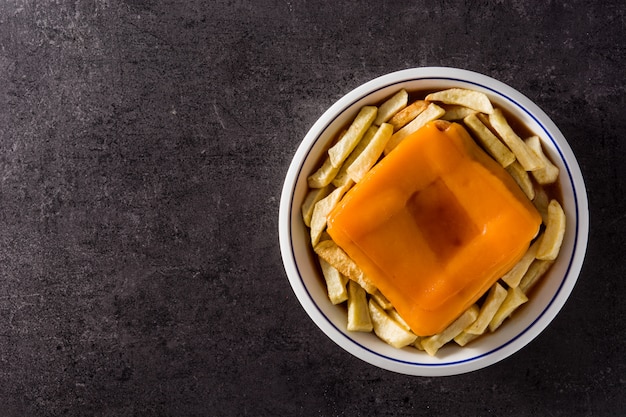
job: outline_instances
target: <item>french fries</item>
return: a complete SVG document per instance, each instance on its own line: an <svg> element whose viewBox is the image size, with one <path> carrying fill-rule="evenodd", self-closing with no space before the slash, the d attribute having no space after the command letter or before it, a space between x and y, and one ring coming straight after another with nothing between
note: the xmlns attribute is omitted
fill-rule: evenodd
<svg viewBox="0 0 626 417"><path fill-rule="evenodd" d="M429 122L439 118L446 112L442 108L431 102L418 116L395 133L391 137L384 151L386 155L388 153L393 149L406 137L412 133L414 133Z"/></svg>
<svg viewBox="0 0 626 417"><path fill-rule="evenodd" d="M464 346L466 345L473 340L479 337L480 336L479 334L475 334L469 333L468 332L464 330L458 335L453 339L459 346Z"/></svg>
<svg viewBox="0 0 626 417"><path fill-rule="evenodd" d="M387 122L390 118L406 107L408 102L408 94L406 90L402 89L401 90L385 102L379 107L377 116L374 122L374 125L379 126L383 123Z"/></svg>
<svg viewBox="0 0 626 417"><path fill-rule="evenodd" d="M340 167L343 162L353 150L364 135L368 128L371 126L375 119L377 114L377 108L374 106L365 106L360 111L357 116L348 129L348 130L336 144L331 147L328 151L330 162L333 167Z"/></svg>
<svg viewBox="0 0 626 417"><path fill-rule="evenodd" d="M450 121L457 121L462 120L466 117L477 114L475 113L477 112L473 109L459 105L440 105L445 111L444 115L440 118L443 120Z"/></svg>
<svg viewBox="0 0 626 417"><path fill-rule="evenodd" d="M406 329L387 314L383 308L378 305L372 300L370 300L368 305L374 331L377 336L387 343L397 348L401 348L409 345L416 340L417 336L410 331Z"/></svg>
<svg viewBox="0 0 626 417"><path fill-rule="evenodd" d="M466 125L474 134L478 141L494 159L506 168L516 160L515 156L487 127L478 117L474 112L463 119Z"/></svg>
<svg viewBox="0 0 626 417"><path fill-rule="evenodd" d="M508 122L501 109L493 106L486 94L472 90L454 88L428 94L425 98L411 101L409 92L402 89L378 106L365 105L330 148L322 164L308 178L309 190L302 205L302 217L305 225L310 228L311 244L318 258L331 304L347 306L347 331L374 332L382 340L397 348L413 348L425 351L433 357L440 348L453 340L459 346L464 346L487 333L495 331L521 306L529 301L528 295L532 289L548 271L560 251L566 227L566 216L559 202L549 196L544 186L558 181L559 170L543 151L540 138L535 135L522 140ZM432 120L454 121L464 125L478 144L509 173L541 214L543 226L527 251L517 263L491 286L486 295L468 309L443 331L434 335L416 335L386 297L368 278L355 262L331 238L326 231L327 216L354 184L358 184L379 160L389 153L405 138Z"/></svg>
<svg viewBox="0 0 626 417"><path fill-rule="evenodd" d="M479 313L479 309L475 304L467 310L449 326L440 333L423 339L421 341L421 345L429 355L434 356L441 347L452 340L477 319Z"/></svg>
<svg viewBox="0 0 626 417"><path fill-rule="evenodd" d="M492 332L496 330L504 321L508 317L521 305L528 301L527 297L519 287L509 288L506 296L504 300L489 323L489 330Z"/></svg>
<svg viewBox="0 0 626 417"><path fill-rule="evenodd" d="M348 286L348 313L347 330L352 331L371 332L373 329L372 319L371 319L365 290L354 281L349 281Z"/></svg>
<svg viewBox="0 0 626 417"><path fill-rule="evenodd" d="M331 162L330 157L327 157L325 161L319 169L314 173L308 177L308 182L309 188L321 188L326 186L330 184L340 170L340 166L333 166Z"/></svg>
<svg viewBox="0 0 626 417"><path fill-rule="evenodd" d="M326 284L329 298L332 304L339 304L347 300L348 300L348 292L346 287L348 279L335 268L324 260L320 258L319 261Z"/></svg>
<svg viewBox="0 0 626 417"><path fill-rule="evenodd" d="M507 294L507 290L503 286L496 282L491 288L485 301L481 307L477 319L469 326L464 331L467 333L477 335L483 334L504 300Z"/></svg>
<svg viewBox="0 0 626 417"><path fill-rule="evenodd" d="M488 97L483 93L471 90L458 88L453 88L429 94L425 97L427 101L438 101L443 103L462 106L487 114L491 114L493 111L493 107Z"/></svg>
<svg viewBox="0 0 626 417"><path fill-rule="evenodd" d="M386 123L382 123L366 147L350 165L347 169L347 176L356 183L360 182L361 180L376 162L379 158L392 135L393 131L393 125Z"/></svg>
<svg viewBox="0 0 626 417"><path fill-rule="evenodd" d="M503 141L511 150L515 155L517 159L526 171L534 171L546 167L540 157L535 154L529 147L513 130L507 121L500 109L495 109L489 116L489 121L491 125Z"/></svg>
<svg viewBox="0 0 626 417"><path fill-rule="evenodd" d="M327 156L324 162L317 171L312 174L307 178L308 186L312 189L325 187L331 183L338 173L341 167L339 166L336 167L332 165L329 154ZM345 135L347 131L344 130L339 136L340 141Z"/></svg>
<svg viewBox="0 0 626 417"><path fill-rule="evenodd" d="M370 143L375 137L377 133L380 129L376 126L372 125L368 129L363 137L341 166L332 182L336 187L340 187L349 184L352 178L348 175L348 170L352 165L368 147Z"/></svg>
<svg viewBox="0 0 626 417"><path fill-rule="evenodd" d="M394 132L400 129L417 117L420 113L424 111L428 105L427 101L421 100L417 100L409 105L405 108L393 116L388 122L394 127Z"/></svg>
<svg viewBox="0 0 626 417"><path fill-rule="evenodd" d="M566 219L564 211L558 202L554 199L550 201L548 208L548 218L545 231L541 239L537 252L537 259L554 261L559 253L561 247L566 225Z"/></svg>
<svg viewBox="0 0 626 417"><path fill-rule="evenodd" d="M520 290L527 294L532 288L540 279L547 271L553 263L553 261L541 260L535 259L528 269L519 284Z"/></svg>
<svg viewBox="0 0 626 417"><path fill-rule="evenodd" d="M327 196L331 191L331 187L332 186L328 185L321 188L313 188L308 192L306 197L302 206L302 214L304 222L307 227L311 227L311 220L315 204Z"/></svg>
<svg viewBox="0 0 626 417"><path fill-rule="evenodd" d="M377 292L377 288L370 282L363 272L349 256L338 246L331 240L325 240L318 243L314 249L320 258L324 260L334 267L340 272L363 287L369 294L373 294Z"/></svg>
<svg viewBox="0 0 626 417"><path fill-rule="evenodd" d="M537 250L539 245L539 240L536 240L530 247L523 256L511 270L501 277L501 280L505 282L509 287L517 287L527 271L531 264L535 259L537 254Z"/></svg>
<svg viewBox="0 0 626 417"><path fill-rule="evenodd" d="M540 140L538 136L531 136L524 141L528 146L542 161L544 165L543 168L532 171L533 176L537 182L542 185L554 183L557 179L559 174L559 170L546 156L543 152Z"/></svg>
<svg viewBox="0 0 626 417"><path fill-rule="evenodd" d="M522 166L518 161L515 161L505 168L529 199L529 200L533 200L535 191L532 182L528 173Z"/></svg>
<svg viewBox="0 0 626 417"><path fill-rule="evenodd" d="M313 246L317 245L320 239L322 233L326 227L327 216L340 200L345 192L347 187L340 187L333 191L327 196L315 203L311 217L310 225L311 231L311 241Z"/></svg>

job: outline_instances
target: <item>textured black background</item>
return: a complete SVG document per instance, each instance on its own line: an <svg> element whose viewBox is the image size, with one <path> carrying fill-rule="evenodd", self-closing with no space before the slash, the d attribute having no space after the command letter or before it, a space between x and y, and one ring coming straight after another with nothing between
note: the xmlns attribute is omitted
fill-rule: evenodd
<svg viewBox="0 0 626 417"><path fill-rule="evenodd" d="M623 1L334 1L328 2L264 1L13 1L0 2L0 415L5 416L115 416L288 415L319 416L480 415L605 416L626 414L626 328L624 150L625 115L626 7ZM297 302L282 267L277 234L278 205L283 179L291 158L305 132L332 102L367 80L395 70L433 64L475 70L510 84L541 106L562 130L579 160L588 189L592 226L586 261L578 283L559 317L529 346L498 365L468 375L440 378L411 377L380 370L348 355L318 330Z"/></svg>

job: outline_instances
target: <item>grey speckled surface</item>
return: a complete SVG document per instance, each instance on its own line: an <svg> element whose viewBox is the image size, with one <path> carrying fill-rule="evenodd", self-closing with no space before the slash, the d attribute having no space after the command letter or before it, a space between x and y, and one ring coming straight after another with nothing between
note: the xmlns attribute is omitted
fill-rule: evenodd
<svg viewBox="0 0 626 417"><path fill-rule="evenodd" d="M605 416L626 414L625 240L624 149L625 116L626 7L622 1L435 1L377 2L215 1L13 1L0 2L0 414L7 416L378 415L492 415ZM306 131L332 102L363 82L393 70L430 65L456 66L488 74L514 86L546 110L570 141L586 180L592 217L588 255L580 280L560 316L532 344L506 361L478 373L437 379L402 376L378 369L349 356L316 328L299 305L286 279L278 247L277 221L280 190L290 159Z"/></svg>

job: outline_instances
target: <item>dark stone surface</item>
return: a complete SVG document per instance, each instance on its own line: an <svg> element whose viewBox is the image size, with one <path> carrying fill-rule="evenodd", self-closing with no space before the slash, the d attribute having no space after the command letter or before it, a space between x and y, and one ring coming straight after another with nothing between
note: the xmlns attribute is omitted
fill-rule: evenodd
<svg viewBox="0 0 626 417"><path fill-rule="evenodd" d="M6 416L378 415L490 415L601 416L626 415L625 226L624 164L626 33L626 7L623 1L398 1L297 2L293 1L40 1L15 0L0 3L0 415ZM304 133L332 102L363 82L394 70L429 65L455 66L481 72L507 82L543 107L568 138L585 175L592 217L588 256L579 281L560 316L529 346L502 363L476 373L446 378L409 377L377 369L345 353L317 329L297 302L282 267L277 234L278 205L284 174Z"/></svg>

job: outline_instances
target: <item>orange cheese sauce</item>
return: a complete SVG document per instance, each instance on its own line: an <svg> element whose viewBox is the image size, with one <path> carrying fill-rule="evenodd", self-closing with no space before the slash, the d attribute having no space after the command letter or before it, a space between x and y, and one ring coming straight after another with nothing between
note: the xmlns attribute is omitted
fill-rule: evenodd
<svg viewBox="0 0 626 417"><path fill-rule="evenodd" d="M364 179L352 188L328 217L328 232L333 239L356 263L388 299L417 335L426 336L442 331L475 302L506 272L521 258L538 232L541 221L540 215L509 174L477 145L461 125L453 123L432 122L405 139L367 174Z"/></svg>

